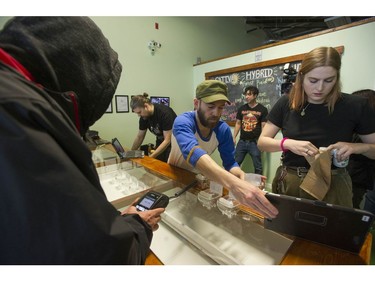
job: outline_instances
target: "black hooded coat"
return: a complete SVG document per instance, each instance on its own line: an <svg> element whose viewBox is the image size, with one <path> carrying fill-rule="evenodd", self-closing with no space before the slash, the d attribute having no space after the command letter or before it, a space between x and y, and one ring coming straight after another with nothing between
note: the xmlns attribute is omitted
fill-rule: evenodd
<svg viewBox="0 0 375 281"><path fill-rule="evenodd" d="M0 32L0 50L23 66L30 75L24 75L5 59L0 60L0 264L143 264L148 253L153 231L137 214L122 216L106 199L91 157L91 153L80 136L102 116L111 101L120 78L122 68L117 56L100 30L92 20L82 17L22 17L11 19Z"/></svg>

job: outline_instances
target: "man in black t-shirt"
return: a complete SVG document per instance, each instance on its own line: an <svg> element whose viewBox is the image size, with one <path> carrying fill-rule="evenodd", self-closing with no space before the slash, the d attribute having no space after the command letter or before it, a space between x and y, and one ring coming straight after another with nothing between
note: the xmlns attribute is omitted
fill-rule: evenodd
<svg viewBox="0 0 375 281"><path fill-rule="evenodd" d="M262 170L261 153L257 145L257 141L261 133L263 127L266 121L266 118L268 111L266 107L256 101L259 91L257 87L253 86L249 86L245 88L244 93L246 104L242 105L237 111L236 122L233 134L233 140L235 144L238 133L240 130L240 138L236 146L235 159L239 165L241 165L247 153L251 156L256 174L262 174Z"/></svg>
<svg viewBox="0 0 375 281"><path fill-rule="evenodd" d="M156 137L156 146L149 156L158 159L167 163L171 147L171 138L173 122L176 117L176 114L173 109L163 104L154 104L150 102L147 92L142 95L133 96L130 104L132 111L140 116L139 123L139 131L132 145L132 150L139 149L144 139L148 128Z"/></svg>

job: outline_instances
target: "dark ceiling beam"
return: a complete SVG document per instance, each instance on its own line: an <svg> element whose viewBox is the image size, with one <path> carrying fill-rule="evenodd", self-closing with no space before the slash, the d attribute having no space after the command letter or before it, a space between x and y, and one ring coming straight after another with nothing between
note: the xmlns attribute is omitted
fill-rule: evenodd
<svg viewBox="0 0 375 281"><path fill-rule="evenodd" d="M317 23L323 22L324 24L324 19L329 18L331 17L246 17L246 24L275 24L280 23L282 24L306 22L310 23L313 22L319 22Z"/></svg>
<svg viewBox="0 0 375 281"><path fill-rule="evenodd" d="M265 33L266 37L265 43L273 42L290 39L300 36L307 35L316 32L318 32L350 23L367 19L372 17L348 17L341 17L244 17L245 22L248 26L246 33L250 33L256 31L261 31Z"/></svg>
<svg viewBox="0 0 375 281"><path fill-rule="evenodd" d="M309 25L305 26L287 26L281 27L281 26L276 28L274 27L258 27L250 29L245 32L249 33L258 30L262 30L271 32L276 33L282 33L288 31L292 31L301 32L301 31L309 33L323 30L328 29L328 27L327 25L323 26L316 26Z"/></svg>
<svg viewBox="0 0 375 281"><path fill-rule="evenodd" d="M296 28L296 29L301 28L306 29L313 28L311 29L322 28L326 29L329 27L326 25L287 25L283 26L264 26L261 28L266 29L272 29L279 30L285 28L289 29Z"/></svg>
<svg viewBox="0 0 375 281"><path fill-rule="evenodd" d="M315 32L322 31L322 29L313 29L309 30L303 29L305 30L296 31L298 30L293 30L289 32L285 32L281 34L280 33L280 37L284 40L290 39L296 37L306 35Z"/></svg>

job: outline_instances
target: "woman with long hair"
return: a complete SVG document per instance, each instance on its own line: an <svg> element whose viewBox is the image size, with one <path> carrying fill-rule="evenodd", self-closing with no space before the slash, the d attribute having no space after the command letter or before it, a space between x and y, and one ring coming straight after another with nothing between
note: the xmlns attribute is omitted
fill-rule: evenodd
<svg viewBox="0 0 375 281"><path fill-rule="evenodd" d="M375 117L370 108L366 99L358 96L342 93L340 76L341 64L341 56L334 47L319 47L306 54L303 60L290 94L282 96L274 106L269 113L267 122L258 141L258 145L261 150L269 152L282 151L282 164L277 170L272 185L272 191L297 197L315 200L319 199L328 203L352 207L352 187L350 177L345 167L331 166L331 179L328 188L323 194L323 198L317 198L304 190L300 186L309 170L310 165L307 159L318 154L320 147L326 147L328 151L336 150L336 159L340 161L347 160L351 154L361 154L373 159L375 158ZM361 139L363 143L352 143L352 137L355 132ZM283 136L282 140L274 138L281 129Z"/></svg>

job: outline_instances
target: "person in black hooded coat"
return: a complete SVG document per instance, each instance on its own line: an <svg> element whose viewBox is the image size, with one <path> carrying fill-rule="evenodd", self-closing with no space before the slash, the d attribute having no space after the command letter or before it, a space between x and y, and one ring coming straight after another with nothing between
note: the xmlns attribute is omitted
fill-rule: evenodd
<svg viewBox="0 0 375 281"><path fill-rule="evenodd" d="M148 253L153 233L157 228L163 208L139 213L132 205L122 214L109 203L102 188L88 148L81 137L105 112L111 101L120 78L122 67L117 56L100 30L91 19L84 17L16 17L8 21L0 32L0 225L1 232L0 247L0 264L143 264Z"/></svg>

